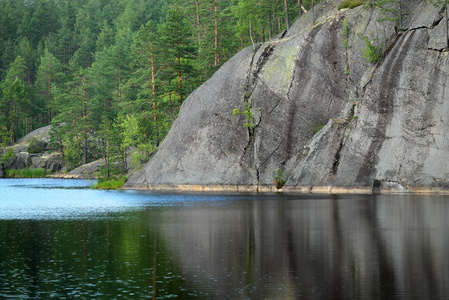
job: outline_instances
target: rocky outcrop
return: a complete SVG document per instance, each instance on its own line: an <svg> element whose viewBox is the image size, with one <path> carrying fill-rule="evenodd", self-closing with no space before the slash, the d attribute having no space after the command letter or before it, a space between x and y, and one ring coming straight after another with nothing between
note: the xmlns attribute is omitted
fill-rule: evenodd
<svg viewBox="0 0 449 300"><path fill-rule="evenodd" d="M325 1L317 10L320 17L313 25L308 15L297 21L282 38L244 49L218 70L214 76L188 97L181 108L179 116L159 150L145 167L131 176L125 188L148 188L190 186L252 186L257 188L272 187L275 171L281 169L285 175L286 189L305 191L347 191L352 188L358 191L393 191L446 190L449 186L448 171L449 146L445 135L449 128L448 98L449 60L444 48L442 13L436 6L419 1L407 1L405 9L409 12L404 22L404 31L397 32L392 22L377 22L382 16L378 10L363 7L342 11L335 9L340 1ZM374 65L367 62L364 56L365 43L364 36L377 48L383 48L383 58ZM252 119L248 120L245 115L232 116L233 109L244 110L247 101L252 113ZM243 123L252 123L249 129Z"/></svg>
<svg viewBox="0 0 449 300"><path fill-rule="evenodd" d="M9 169L38 168L46 169L48 172L53 173L59 172L63 167L63 158L61 153L47 151L45 148L48 143L50 138L49 133L52 126L45 126L34 131L19 140L12 148L16 156L5 165ZM36 153L28 153L31 140L43 147L42 152Z"/></svg>
<svg viewBox="0 0 449 300"><path fill-rule="evenodd" d="M14 159L9 162L7 166L10 169L36 168L43 168L47 170L51 173L59 172L63 166L63 159L61 153L49 153L51 154L43 153L37 153L19 152Z"/></svg>
<svg viewBox="0 0 449 300"><path fill-rule="evenodd" d="M101 167L102 167L106 164L105 163L104 159L101 159L81 166L74 169L64 174L61 174L57 175L58 177L69 178L94 178L98 176L97 172L99 172Z"/></svg>
<svg viewBox="0 0 449 300"><path fill-rule="evenodd" d="M28 143L31 139L35 138L38 140L39 140L43 141L47 143L50 141L50 137L51 125L48 125L35 130L25 136L17 141L17 144L26 143Z"/></svg>

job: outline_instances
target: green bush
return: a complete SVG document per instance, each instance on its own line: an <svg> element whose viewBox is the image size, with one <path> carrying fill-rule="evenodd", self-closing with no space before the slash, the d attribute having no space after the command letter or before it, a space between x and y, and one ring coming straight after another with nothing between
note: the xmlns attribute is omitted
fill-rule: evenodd
<svg viewBox="0 0 449 300"><path fill-rule="evenodd" d="M356 0L344 0L346 1L342 1L338 6L338 10L341 10L347 8L351 9L359 6L364 4L365 2L366 1Z"/></svg>
<svg viewBox="0 0 449 300"><path fill-rule="evenodd" d="M27 152L30 153L40 153L44 152L47 146L47 143L44 141L36 139L38 138L32 137L29 142L29 144L27 148Z"/></svg>
<svg viewBox="0 0 449 300"><path fill-rule="evenodd" d="M245 101L245 109L241 111L237 108L234 108L232 115L232 116L236 116L237 114L241 114L246 116L246 121L243 126L252 129L254 129L257 125L255 122L252 110L248 101Z"/></svg>
<svg viewBox="0 0 449 300"><path fill-rule="evenodd" d="M11 161L17 157L17 156L13 150L13 148L8 148L3 155L2 155L0 159L0 163L3 163L4 165L8 165Z"/></svg>
<svg viewBox="0 0 449 300"><path fill-rule="evenodd" d="M117 176L119 177L112 178L106 179L108 178L102 178L98 179L97 184L92 188L97 189L118 189L122 187L125 184L127 179L126 176Z"/></svg>
<svg viewBox="0 0 449 300"><path fill-rule="evenodd" d="M279 167L275 173L274 179L274 183L275 183L277 189L282 189L284 186L286 182L284 175L281 169Z"/></svg>
<svg viewBox="0 0 449 300"><path fill-rule="evenodd" d="M367 62L373 63L374 64L378 62L381 58L382 54L381 48L374 45L373 44L368 38L369 37L363 37L366 47L363 54Z"/></svg>
<svg viewBox="0 0 449 300"><path fill-rule="evenodd" d="M154 146L150 144L139 144L136 149L132 152L131 157L131 167L136 169L139 170L144 163L148 162L148 161L153 153L158 149Z"/></svg>

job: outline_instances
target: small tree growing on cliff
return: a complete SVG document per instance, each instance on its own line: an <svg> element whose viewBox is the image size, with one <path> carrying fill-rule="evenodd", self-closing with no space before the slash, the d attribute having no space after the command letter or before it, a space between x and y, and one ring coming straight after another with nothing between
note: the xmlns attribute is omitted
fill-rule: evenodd
<svg viewBox="0 0 449 300"><path fill-rule="evenodd" d="M276 189L282 189L284 186L286 182L284 175L281 168L278 168L276 172L275 171L274 182L276 186Z"/></svg>
<svg viewBox="0 0 449 300"><path fill-rule="evenodd" d="M402 0L378 0L373 4L381 10L381 13L385 16L377 21L388 21L392 22L397 25L399 29L402 29L404 13Z"/></svg>
<svg viewBox="0 0 449 300"><path fill-rule="evenodd" d="M366 61L375 64L380 60L382 55L380 47L376 47L368 37L364 36L362 38L365 43L366 47L364 50L363 56L365 57Z"/></svg>
<svg viewBox="0 0 449 300"><path fill-rule="evenodd" d="M247 127L249 131L250 136L253 136L254 134L254 130L257 125L255 122L254 116L252 110L250 106L249 101L245 101L245 109L241 111L237 108L234 109L232 115L234 116L238 114L241 114L246 116L246 122L244 123L244 127Z"/></svg>

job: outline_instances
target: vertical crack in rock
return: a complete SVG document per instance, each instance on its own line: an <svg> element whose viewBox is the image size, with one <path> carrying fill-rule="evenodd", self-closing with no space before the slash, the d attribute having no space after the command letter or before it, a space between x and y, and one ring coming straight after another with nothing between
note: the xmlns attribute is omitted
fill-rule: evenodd
<svg viewBox="0 0 449 300"><path fill-rule="evenodd" d="M253 76L252 83L254 84L255 82L258 78L258 74L259 74L261 70L267 62L274 51L275 47L274 44L268 44L267 48L266 46L265 48L259 57L259 58L256 64L255 68L253 72Z"/></svg>
<svg viewBox="0 0 449 300"><path fill-rule="evenodd" d="M345 127L345 130L341 138L340 143L336 152L334 156L334 161L332 167L332 174L335 176L337 174L340 161L341 152L343 148L345 139L346 130L352 121L354 117L355 113L355 109L356 103L353 103L349 113L346 119L343 124L340 124Z"/></svg>
<svg viewBox="0 0 449 300"><path fill-rule="evenodd" d="M248 131L248 142L244 149L244 152L242 158L246 156L251 147L253 147L252 156L249 160L253 162L253 167L255 171L257 187L259 186L260 180L260 169L261 165L256 162L258 151L256 143L256 129L262 121L262 112L259 110L253 108L254 102L252 95L258 84L258 76L264 66L268 61L270 57L273 53L275 48L274 44L268 44L263 50L254 66L254 60L261 46L262 45L258 45L253 54L247 74L247 75L243 98L246 106L247 104L251 112L250 120L247 120L250 125L246 126Z"/></svg>

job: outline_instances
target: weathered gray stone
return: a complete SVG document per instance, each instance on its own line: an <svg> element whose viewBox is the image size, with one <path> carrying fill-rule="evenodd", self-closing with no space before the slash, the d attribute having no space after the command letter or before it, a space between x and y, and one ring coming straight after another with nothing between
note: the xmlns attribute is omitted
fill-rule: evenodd
<svg viewBox="0 0 449 300"><path fill-rule="evenodd" d="M63 165L63 158L61 154L59 153L53 153L51 154L45 155L31 156L31 162L30 167L35 168L43 168L47 170L52 173L58 172L62 169Z"/></svg>
<svg viewBox="0 0 449 300"><path fill-rule="evenodd" d="M18 143L11 147L16 155L16 157L10 161L6 166L10 169L37 168L43 168L51 173L55 173L60 172L64 165L63 158L61 153L52 153L48 154L47 152L41 153L28 153L27 151L29 144L30 140L35 138L41 141L45 144L47 144L49 140L49 133L52 126L45 126L34 131L24 137L18 141Z"/></svg>
<svg viewBox="0 0 449 300"><path fill-rule="evenodd" d="M370 187L404 191L409 187L449 187L449 143L446 138L449 127L449 60L447 52L429 50L431 42L439 45L445 38L438 33L441 11L430 4L414 1L407 1L408 16L404 21L404 31L397 31L391 22L376 22L381 16L379 10L360 8L338 12L335 7L340 1L326 1L316 10L322 14L312 28L307 15L292 26L291 30L281 38L245 49L230 60L209 80L188 97L182 107L179 116L159 150L144 168L130 177L125 188L145 188L151 185L271 185L277 168L283 169L289 187L313 186ZM384 57L375 65L368 63L363 56L365 44L361 36L367 36L375 46L384 47ZM231 116L234 108L244 109L245 100L250 103L256 126L252 131L242 125L247 121L243 115ZM350 31L347 36L342 35L344 18ZM327 124L323 129L315 133L320 124Z"/></svg>
<svg viewBox="0 0 449 300"><path fill-rule="evenodd" d="M18 139L17 144L26 143L27 143L33 138L44 141L47 143L48 143L50 139L50 135L51 125L48 125L35 130L30 133L19 140Z"/></svg>
<svg viewBox="0 0 449 300"><path fill-rule="evenodd" d="M72 170L61 177L72 178L91 178L95 177L95 173L99 171L100 167L104 166L105 162L103 159L101 159L81 166Z"/></svg>

